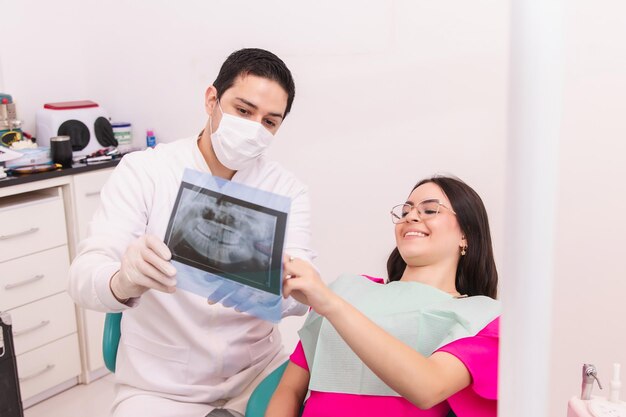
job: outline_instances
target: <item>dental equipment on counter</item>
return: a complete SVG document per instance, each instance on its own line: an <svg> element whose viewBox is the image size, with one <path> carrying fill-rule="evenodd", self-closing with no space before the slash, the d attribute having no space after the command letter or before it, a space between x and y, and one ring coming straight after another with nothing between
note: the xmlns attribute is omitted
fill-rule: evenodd
<svg viewBox="0 0 626 417"><path fill-rule="evenodd" d="M609 384L609 395L608 400L602 397L592 396L593 385L596 381L601 390L603 388L597 375L597 370L595 366L591 364L584 364L582 370L582 380L581 393L580 397L574 397L569 400L567 417L626 417L626 402L620 401L619 397L621 386L620 375L620 364L615 363L613 366L613 374Z"/></svg>

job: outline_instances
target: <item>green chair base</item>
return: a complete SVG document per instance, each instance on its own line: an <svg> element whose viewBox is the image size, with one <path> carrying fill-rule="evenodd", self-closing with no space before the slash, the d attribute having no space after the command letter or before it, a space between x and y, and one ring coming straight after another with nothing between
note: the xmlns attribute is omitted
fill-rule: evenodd
<svg viewBox="0 0 626 417"><path fill-rule="evenodd" d="M267 376L256 388L253 392L249 400L247 405L245 417L264 417L268 405L270 400L280 381L289 361L287 361ZM447 417L456 417L454 412L450 411ZM300 415L302 415L302 410L301 408Z"/></svg>
<svg viewBox="0 0 626 417"><path fill-rule="evenodd" d="M255 389L251 395L247 405L245 417L264 417L267 407L272 396L278 385L287 366L288 361L286 361L261 381L261 382Z"/></svg>
<svg viewBox="0 0 626 417"><path fill-rule="evenodd" d="M122 313L107 313L106 315L104 327L102 347L103 351L103 356L106 368L110 371L114 373L116 368L116 360L120 336L120 326L122 315Z"/></svg>
<svg viewBox="0 0 626 417"><path fill-rule="evenodd" d="M289 361L286 361L266 377L261 382L252 393L247 405L245 417L264 417L269 402L280 381ZM116 368L116 360L120 336L120 328L122 313L107 313L105 320L102 349L105 365L110 371L114 373ZM451 410L447 417L457 417Z"/></svg>

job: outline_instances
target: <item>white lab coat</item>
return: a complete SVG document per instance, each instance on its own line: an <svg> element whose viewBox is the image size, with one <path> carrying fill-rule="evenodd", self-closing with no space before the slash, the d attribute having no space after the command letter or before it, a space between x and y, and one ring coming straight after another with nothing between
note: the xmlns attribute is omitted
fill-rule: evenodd
<svg viewBox="0 0 626 417"><path fill-rule="evenodd" d="M122 256L130 242L143 234L150 233L163 239L178 190L184 169L188 168L210 172L198 147L197 138L192 137L125 156L113 173L101 192L101 204L91 223L88 237L80 243L78 255L71 266L69 292L77 303L86 308L110 312L123 311L122 334L117 357L116 373L117 391L114 407L116 416L137 415L164 416L178 415L203 416L215 406L223 406L244 413L247 397L259 380L285 358L278 329L270 323L216 304L208 305L206 299L182 290L169 294L151 290L127 305L117 302L109 287L110 277L119 269ZM250 168L237 172L231 180L290 197L292 202L286 233L285 250L290 255L310 260L315 256L310 248L310 207L307 188L279 165L261 158ZM283 304L283 316L306 313L306 307L289 298Z"/></svg>

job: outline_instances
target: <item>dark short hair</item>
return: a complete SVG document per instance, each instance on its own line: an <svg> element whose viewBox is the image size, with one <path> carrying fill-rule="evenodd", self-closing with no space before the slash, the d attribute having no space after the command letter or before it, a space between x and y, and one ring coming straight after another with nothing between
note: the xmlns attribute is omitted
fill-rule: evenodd
<svg viewBox="0 0 626 417"><path fill-rule="evenodd" d="M253 75L269 79L278 83L288 95L286 107L283 116L284 118L290 111L295 95L295 84L291 73L283 61L274 54L266 50L255 48L246 48L234 52L225 60L213 85L217 90L217 99L221 98L225 91L232 87L236 79L240 76Z"/></svg>
<svg viewBox="0 0 626 417"><path fill-rule="evenodd" d="M480 197L473 189L458 178L442 176L437 176L421 180L411 191L426 183L433 183L440 187L449 200L456 214L459 225L468 243L466 255L460 257L457 267L455 283L458 291L469 296L478 295L484 295L495 299L497 295L498 276L493 253L490 231L486 209ZM387 268L390 282L400 280L407 265L396 247L392 252L387 262Z"/></svg>

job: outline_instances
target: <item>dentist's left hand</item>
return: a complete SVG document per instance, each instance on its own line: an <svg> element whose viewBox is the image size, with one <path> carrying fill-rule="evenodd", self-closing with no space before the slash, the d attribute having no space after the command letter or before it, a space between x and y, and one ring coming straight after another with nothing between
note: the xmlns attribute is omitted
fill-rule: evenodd
<svg viewBox="0 0 626 417"><path fill-rule="evenodd" d="M144 235L132 242L127 249L123 256L120 270L110 279L110 287L114 295L120 302L124 302L131 298L135 298L140 296L149 289L153 289L172 294L176 289L176 269L170 264L171 253L168 247L157 237L153 235Z"/></svg>

